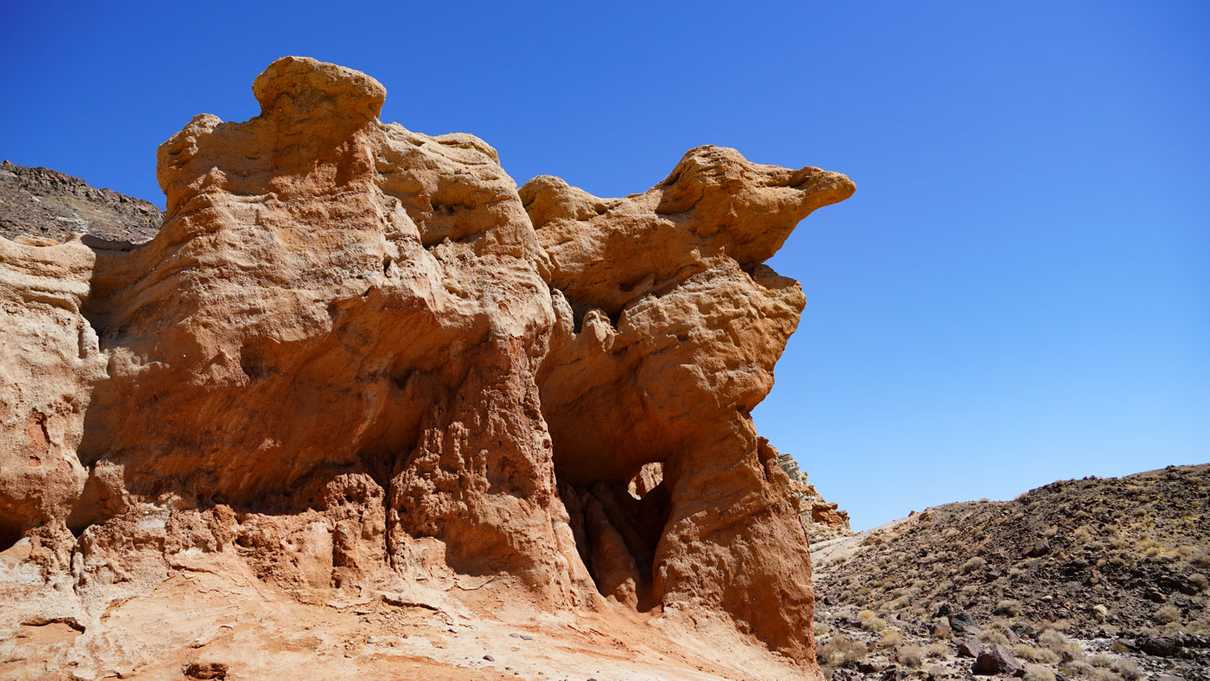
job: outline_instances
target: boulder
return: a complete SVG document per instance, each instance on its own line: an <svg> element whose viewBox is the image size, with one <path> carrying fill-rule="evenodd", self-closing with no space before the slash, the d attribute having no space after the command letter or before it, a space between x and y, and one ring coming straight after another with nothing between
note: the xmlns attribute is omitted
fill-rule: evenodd
<svg viewBox="0 0 1210 681"><path fill-rule="evenodd" d="M979 652L972 667L972 674L989 676L998 675L1011 675L1016 676L1024 673L1024 667L1007 648L997 644L991 644Z"/></svg>

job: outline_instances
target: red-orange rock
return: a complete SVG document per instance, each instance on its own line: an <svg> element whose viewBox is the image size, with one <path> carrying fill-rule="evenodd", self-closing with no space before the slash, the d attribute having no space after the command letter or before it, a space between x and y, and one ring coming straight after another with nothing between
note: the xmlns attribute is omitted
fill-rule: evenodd
<svg viewBox="0 0 1210 681"><path fill-rule="evenodd" d="M666 678L692 678L693 666L719 677L785 678L787 673L816 677L810 628L812 603L805 533L777 454L758 439L748 413L771 390L774 367L805 303L798 285L762 265L809 212L850 196L854 185L840 174L751 164L734 150L706 146L691 150L662 184L626 199L599 199L553 178L539 177L518 190L489 145L469 135L426 136L378 120L386 89L364 73L290 56L273 63L253 84L262 115L240 124L201 114L160 147L158 176L169 203L163 227L146 245L82 245L28 247L0 240L0 299L18 324L5 324L0 423L0 523L14 547L1 555L0 595L26 604L0 618L0 632L19 633L37 619L72 623L52 647L17 643L17 679L70 667L86 675L157 676L167 664L246 675L376 673L386 653L367 630L398 631L398 607L473 627L489 642L508 621L564 644L574 635L550 618L568 616L637 646L609 663L621 674L645 667ZM117 643L117 627L134 627L178 598L194 599L196 612ZM436 666L476 679L453 635L422 653ZM277 644L290 622L306 623L313 660L301 668ZM589 652L518 658L546 669L575 668ZM211 642L219 660L174 652L192 635ZM33 471L23 456L53 457L55 467ZM240 625L216 625L232 598ZM749 632L783 658L739 643ZM331 667L324 656L338 649L356 661ZM673 639L686 667L667 666ZM357 602L359 619L342 613Z"/></svg>

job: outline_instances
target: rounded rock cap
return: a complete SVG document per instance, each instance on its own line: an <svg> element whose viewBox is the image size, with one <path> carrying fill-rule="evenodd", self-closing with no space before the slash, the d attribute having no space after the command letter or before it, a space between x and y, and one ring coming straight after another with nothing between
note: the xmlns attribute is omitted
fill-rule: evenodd
<svg viewBox="0 0 1210 681"><path fill-rule="evenodd" d="M262 115L270 115L285 110L301 113L315 110L331 109L340 114L369 119L378 117L386 96L386 88L375 79L359 71L307 57L287 56L275 60L255 80L252 87L254 95L261 105Z"/></svg>

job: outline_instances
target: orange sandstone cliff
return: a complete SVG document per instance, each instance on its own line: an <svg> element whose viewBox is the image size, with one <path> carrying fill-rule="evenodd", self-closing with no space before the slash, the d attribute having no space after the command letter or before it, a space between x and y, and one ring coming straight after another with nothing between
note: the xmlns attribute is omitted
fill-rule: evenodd
<svg viewBox="0 0 1210 681"><path fill-rule="evenodd" d="M163 226L149 242L0 240L0 666L4 678L687 678L818 678L811 627L813 604L806 534L778 454L757 436L749 413L772 389L773 368L805 305L799 285L764 266L802 218L853 193L848 177L810 167L794 170L751 163L733 149L692 148L664 180L643 194L603 199L546 176L517 188L490 146L469 134L426 136L378 119L386 89L368 75L315 60L287 56L271 64L252 86L262 114L240 124L201 114L158 149L158 178L168 200Z"/></svg>

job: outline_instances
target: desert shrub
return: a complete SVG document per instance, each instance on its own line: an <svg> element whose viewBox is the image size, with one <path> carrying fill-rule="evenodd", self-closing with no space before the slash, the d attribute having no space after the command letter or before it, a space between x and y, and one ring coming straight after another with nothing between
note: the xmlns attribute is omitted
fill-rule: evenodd
<svg viewBox="0 0 1210 681"><path fill-rule="evenodd" d="M1055 681L1056 677L1053 671L1044 666L1035 664L1030 664L1025 667L1024 681Z"/></svg>
<svg viewBox="0 0 1210 681"><path fill-rule="evenodd" d="M1059 662L1060 658L1059 654L1047 648L1039 648L1023 643L1013 646L1013 651L1016 656L1031 662L1047 663L1052 664Z"/></svg>
<svg viewBox="0 0 1210 681"><path fill-rule="evenodd" d="M924 659L924 649L917 645L901 645L896 652L896 659L899 663L912 668L920 667L923 663Z"/></svg>
<svg viewBox="0 0 1210 681"><path fill-rule="evenodd" d="M1093 536L1092 530L1086 525L1082 525L1072 532L1072 539L1080 544L1084 544L1088 543L1092 540Z"/></svg>
<svg viewBox="0 0 1210 681"><path fill-rule="evenodd" d="M871 610L866 609L858 613L858 619L862 627L873 632L880 632L887 628L887 622L879 617Z"/></svg>
<svg viewBox="0 0 1210 681"><path fill-rule="evenodd" d="M1096 668L1098 669L1093 669L1088 678L1094 681L1122 681L1121 677L1113 671L1106 669Z"/></svg>
<svg viewBox="0 0 1210 681"><path fill-rule="evenodd" d="M943 665L936 664L929 666L926 670L926 675L933 679L939 679L948 675L948 669Z"/></svg>
<svg viewBox="0 0 1210 681"><path fill-rule="evenodd" d="M969 573L981 569L986 566L986 560L979 556L975 556L964 562L960 569L962 573Z"/></svg>
<svg viewBox="0 0 1210 681"><path fill-rule="evenodd" d="M901 632L894 628L887 628L880 633L879 646L886 648L892 648L902 643L904 638Z"/></svg>
<svg viewBox="0 0 1210 681"><path fill-rule="evenodd" d="M1210 578L1203 574L1199 573L1192 574L1189 579L1190 583L1199 590L1206 591L1208 586L1210 586Z"/></svg>
<svg viewBox="0 0 1210 681"><path fill-rule="evenodd" d="M1018 566L1024 570L1031 570L1035 568L1043 562L1042 557L1027 557L1018 562Z"/></svg>
<svg viewBox="0 0 1210 681"><path fill-rule="evenodd" d="M1038 639L1040 644L1064 661L1077 660L1083 658L1083 651L1079 644L1072 641L1055 629L1049 628L1042 632Z"/></svg>
<svg viewBox="0 0 1210 681"><path fill-rule="evenodd" d="M818 657L823 664L834 667L842 665L847 662L854 662L862 660L868 653L868 649L864 643L843 635L837 634L818 646Z"/></svg>
<svg viewBox="0 0 1210 681"><path fill-rule="evenodd" d="M1166 605L1159 608L1153 613L1152 618L1157 622L1164 624L1175 622L1179 619L1180 615L1179 609L1172 605Z"/></svg>
<svg viewBox="0 0 1210 681"><path fill-rule="evenodd" d="M941 642L935 642L925 647L924 652L926 658L944 658L949 655L950 647L948 644Z"/></svg>
<svg viewBox="0 0 1210 681"><path fill-rule="evenodd" d="M1094 668L1087 662L1083 660L1075 660L1061 666L1060 670L1066 677L1081 678L1091 678L1094 672Z"/></svg>
<svg viewBox="0 0 1210 681"><path fill-rule="evenodd" d="M1167 562L1173 561L1181 557L1182 553L1180 548L1164 545L1150 539L1147 546L1142 552L1144 556L1160 561Z"/></svg>
<svg viewBox="0 0 1210 681"><path fill-rule="evenodd" d="M831 626L825 622L818 622L814 622L814 632L817 637L827 636L831 631Z"/></svg>
<svg viewBox="0 0 1210 681"><path fill-rule="evenodd" d="M1012 599L1003 599L997 602L993 610L994 614L1006 616L1017 616L1021 614L1022 606L1020 602Z"/></svg>
<svg viewBox="0 0 1210 681"><path fill-rule="evenodd" d="M1106 669L1112 666L1114 659L1112 656L1102 653L1091 656L1088 660L1090 664L1094 667Z"/></svg>
<svg viewBox="0 0 1210 681"><path fill-rule="evenodd" d="M989 628L979 632L978 639L986 643L1003 645L1007 645L1010 641L1004 632L994 629Z"/></svg>
<svg viewBox="0 0 1210 681"><path fill-rule="evenodd" d="M1126 658L1117 658L1110 668L1124 679L1131 681L1137 681L1144 678L1144 673L1139 664L1132 659Z"/></svg>
<svg viewBox="0 0 1210 681"><path fill-rule="evenodd" d="M1188 560L1194 565L1201 568L1210 568L1210 548L1204 547L1198 547Z"/></svg>

